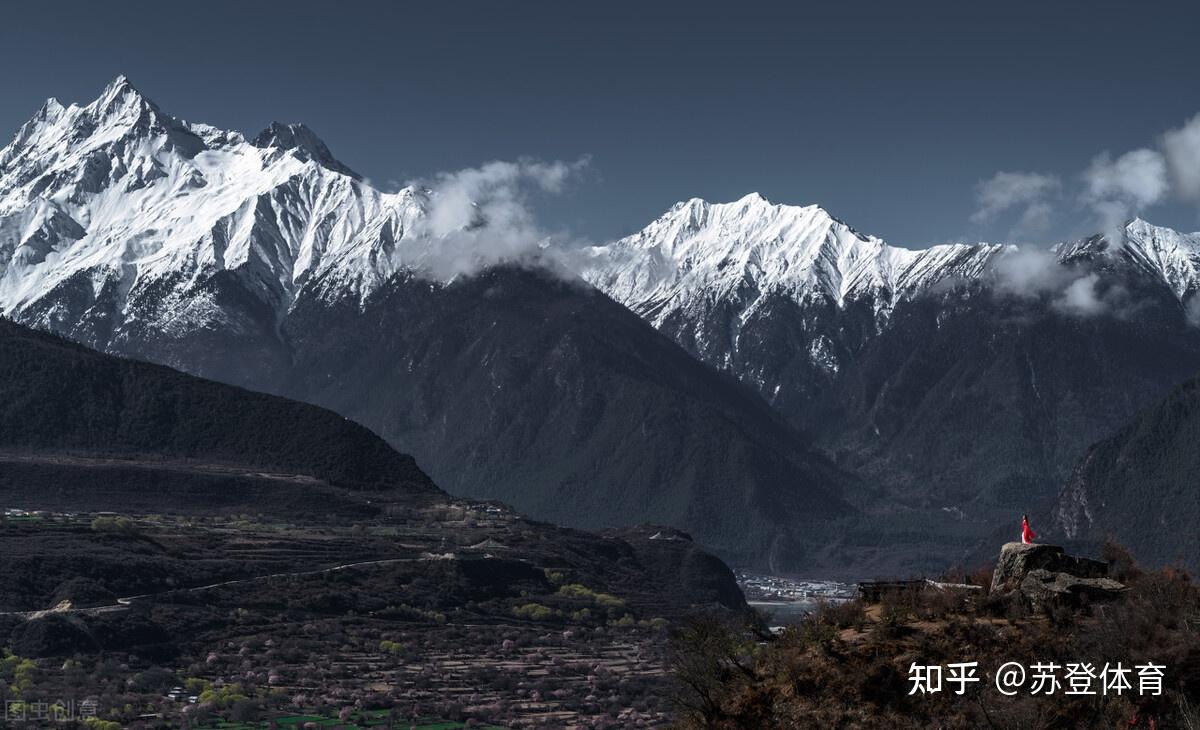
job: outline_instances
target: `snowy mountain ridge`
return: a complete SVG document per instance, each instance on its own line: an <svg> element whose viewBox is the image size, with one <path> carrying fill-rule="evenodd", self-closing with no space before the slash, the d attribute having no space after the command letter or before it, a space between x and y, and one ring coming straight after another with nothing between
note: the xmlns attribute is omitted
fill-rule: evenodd
<svg viewBox="0 0 1200 730"><path fill-rule="evenodd" d="M394 193L379 192L346 165L306 125L274 123L254 137L182 120L167 114L120 76L91 104L66 106L50 98L0 153L0 314L70 335L80 321L116 332L133 321L166 332L230 323L213 281L231 282L277 320L306 292L319 299L364 298L398 272L422 272L437 253L437 238L429 229L432 191L411 186ZM817 206L776 205L755 193L729 203L680 202L637 234L583 251L581 276L658 327L671 316L704 317L718 301L727 304L744 323L770 301L785 298L804 306L867 304L882 327L897 303L950 282L982 280L994 260L1017 250L1012 245L955 243L908 250L860 233ZM1183 234L1135 219L1118 247L1097 237L1059 247L1059 261L1068 263L1086 258L1128 264L1164 282L1182 302L1200 288L1200 234Z"/></svg>
<svg viewBox="0 0 1200 730"><path fill-rule="evenodd" d="M916 250L893 247L872 236L864 236L816 205L802 207L773 204L755 192L733 202L713 204L700 199L681 202L637 234L592 249L584 278L656 323L671 312L698 298L741 298L749 310L762 295L784 294L801 302L826 297L843 306L847 301L870 297L885 311L892 304L952 275L974 278L1000 246L953 244Z"/></svg>
<svg viewBox="0 0 1200 730"><path fill-rule="evenodd" d="M1166 286L1180 302L1188 301L1200 288L1200 232L1184 233L1165 227L1154 225L1140 218L1134 218L1124 226L1122 239L1116 246L1101 236L1094 236L1083 240L1064 243L1056 248L1059 261L1065 263L1090 259L1111 266L1128 265Z"/></svg>
<svg viewBox="0 0 1200 730"><path fill-rule="evenodd" d="M818 206L775 205L755 192L731 203L711 203L697 198L680 203L638 233L588 250L583 275L590 282L660 327L669 317L707 310L716 301L735 302L745 320L767 299L781 296L802 305L832 303L841 309L853 302L869 302L881 325L896 304L947 283L986 281L994 263L1019 251L1015 245L950 243L915 249L897 247L853 229ZM1102 236L1060 245L1055 251L1058 264L1068 264L1100 256L1115 264L1129 263L1169 286L1181 302L1200 287L1200 234L1184 234L1135 219L1127 224L1121 244L1112 247Z"/></svg>
<svg viewBox="0 0 1200 730"><path fill-rule="evenodd" d="M187 327L219 317L218 307L205 305L204 281L221 272L230 272L265 305L283 312L306 284L364 295L400 268L418 267L427 248L420 231L429 192L411 187L389 194L376 190L339 162L306 126L275 124L254 138L170 117L120 76L91 105L66 107L51 98L0 153L0 311L41 326L53 326L57 307L47 301L56 292L118 308L117 317L138 317L138 299L166 289L182 296L174 309L155 307Z"/></svg>

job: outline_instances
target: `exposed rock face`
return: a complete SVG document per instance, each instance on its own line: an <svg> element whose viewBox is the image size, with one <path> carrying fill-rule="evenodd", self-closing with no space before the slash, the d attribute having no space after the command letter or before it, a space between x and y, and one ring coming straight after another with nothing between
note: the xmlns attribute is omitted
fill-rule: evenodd
<svg viewBox="0 0 1200 730"><path fill-rule="evenodd" d="M1021 593L1035 608L1052 604L1077 606L1085 603L1111 599L1126 589L1123 584L1108 578L1084 578L1060 572L1053 572L1042 569L1036 569L1029 572L1018 587Z"/></svg>
<svg viewBox="0 0 1200 730"><path fill-rule="evenodd" d="M1067 555L1060 546L1011 542L1003 546L993 576L991 587L992 592L1008 590L1018 587L1029 572L1040 569L1054 573L1060 572L1083 578L1095 578L1104 577L1107 572L1107 564L1098 561Z"/></svg>
<svg viewBox="0 0 1200 730"><path fill-rule="evenodd" d="M1066 554L1061 547L1052 545L1026 544L1012 542L1004 545L994 572L990 591L995 594L1017 591L1037 608L1054 603L1076 605L1089 601L1110 599L1126 589L1124 585L1106 577L1107 566L1104 562Z"/></svg>

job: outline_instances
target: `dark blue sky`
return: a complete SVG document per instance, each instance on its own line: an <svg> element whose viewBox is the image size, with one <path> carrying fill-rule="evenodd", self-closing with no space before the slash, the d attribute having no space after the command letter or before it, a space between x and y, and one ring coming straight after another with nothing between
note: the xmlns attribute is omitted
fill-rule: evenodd
<svg viewBox="0 0 1200 730"><path fill-rule="evenodd" d="M569 160L591 154L591 168L566 195L539 205L549 222L598 239L636 230L677 200L695 196L727 201L756 189L775 202L819 203L858 228L897 243L919 245L962 237L1002 237L1013 223L1002 215L984 225L970 223L977 183L1000 170L1047 172L1064 180L1050 236L1090 225L1088 211L1077 205L1073 182L1097 153L1153 145L1159 134L1200 112L1200 14L1195 4L1140 2L841 2L772 4L679 2L322 2L207 2L27 3L6 6L0 33L0 130L9 135L49 96L84 103L121 72L171 114L253 133L274 119L308 122L342 160L380 184L520 156ZM1195 204L1169 203L1145 210L1150 220L1191 230L1199 228Z"/></svg>

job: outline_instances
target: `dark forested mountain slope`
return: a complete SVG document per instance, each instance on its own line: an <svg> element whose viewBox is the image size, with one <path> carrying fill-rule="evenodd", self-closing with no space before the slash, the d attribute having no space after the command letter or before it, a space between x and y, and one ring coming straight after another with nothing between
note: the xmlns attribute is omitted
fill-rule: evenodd
<svg viewBox="0 0 1200 730"><path fill-rule="evenodd" d="M815 206L776 205L752 194L731 203L681 202L637 234L591 250L584 276L707 363L740 379L861 480L863 488L847 496L881 527L918 532L909 520L924 513L923 533L948 535L961 529L979 536L1023 513L1046 509L1084 450L1200 368L1200 330L1195 326L1200 304L1200 234L1186 234L1133 219L1111 241L1099 235L1044 251L983 244L948 244L908 250L861 233Z"/></svg>
<svg viewBox="0 0 1200 730"><path fill-rule="evenodd" d="M0 319L0 449L14 455L58 454L63 456L171 460L305 476L348 488L389 489L435 494L439 491L409 456L396 452L374 433L330 411L309 405L196 378L161 366L104 355L56 337Z"/></svg>
<svg viewBox="0 0 1200 730"><path fill-rule="evenodd" d="M2 538L14 543L1 552L19 579L9 585L0 601L42 608L57 581L86 576L120 584L126 593L167 591L176 579L184 585L207 585L223 577L264 575L374 560L411 563L414 567L461 564L480 575L479 595L489 599L513 592L504 574L515 566L554 592L542 567L615 591L667 616L695 604L743 607L743 599L729 567L684 536L668 541L649 538L654 532L635 530L602 536L528 520L505 507L456 500L443 492L417 468L412 457L397 452L369 430L322 408L189 376L161 366L102 354L0 319L0 506L59 513L55 518L4 525ZM188 528L188 517L199 514L225 521L228 532L208 546L210 554L183 559L181 543L142 545L137 560L148 571L135 576L105 547L117 542L139 544L140 533L78 523L77 511L119 513L161 533ZM281 546L298 533L318 548L239 552L238 528L228 527L241 515L252 515L244 535L263 529ZM435 600L434 590L419 600ZM35 576L50 582L36 587Z"/></svg>
<svg viewBox="0 0 1200 730"><path fill-rule="evenodd" d="M840 494L849 479L824 458L804 450L796 433L762 403L735 383L698 362L630 312L587 285L540 271L505 266L446 286L399 276L360 306L301 300L283 325L295 361L284 394L325 405L368 425L414 456L451 493L502 499L537 517L587 528L651 521L687 528L702 542L739 561L799 565L828 521L852 513Z"/></svg>
<svg viewBox="0 0 1200 730"><path fill-rule="evenodd" d="M864 343L834 385L810 400L809 410L792 414L811 428L818 441L839 454L839 461L906 503L952 509L985 521L1000 521L1047 504L1086 447L1114 429L1200 366L1200 332L1189 326L1175 302L1147 291L1138 317L1081 317L1055 312L1045 301L1008 299L980 291L967 299L922 297L897 307L887 329Z"/></svg>
<svg viewBox="0 0 1200 730"><path fill-rule="evenodd" d="M1078 463L1059 496L1053 512L1053 533L1067 539L1095 543L1111 538L1132 549L1139 559L1150 564L1179 564L1200 572L1200 377L1185 382L1157 404L1144 410L1118 431L1092 446Z"/></svg>

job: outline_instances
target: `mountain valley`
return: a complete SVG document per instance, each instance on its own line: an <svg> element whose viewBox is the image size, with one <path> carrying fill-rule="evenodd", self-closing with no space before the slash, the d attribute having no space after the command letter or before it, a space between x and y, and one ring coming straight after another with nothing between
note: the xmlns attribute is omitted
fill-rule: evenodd
<svg viewBox="0 0 1200 730"><path fill-rule="evenodd" d="M1200 330L1193 326L1200 237L1130 220L1115 243L1100 235L1041 252L1000 244L947 244L908 250L861 233L819 208L776 205L754 193L732 203L681 202L638 234L576 253L549 245L507 257L484 250L447 276L443 258L462 258L461 231L439 225L440 191L416 184L385 194L344 164L304 125L275 123L254 137L170 117L122 76L85 107L49 100L0 154L0 311L17 322L57 333L102 351L164 364L201 376L322 406L371 428L457 496L502 500L533 517L590 529L650 522L676 525L741 568L835 577L938 571L961 560L1017 511L1047 512L1083 452L1200 369ZM467 226L485 248L488 221Z"/></svg>

